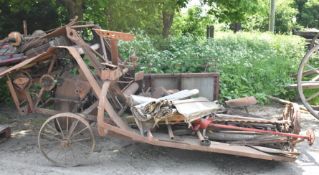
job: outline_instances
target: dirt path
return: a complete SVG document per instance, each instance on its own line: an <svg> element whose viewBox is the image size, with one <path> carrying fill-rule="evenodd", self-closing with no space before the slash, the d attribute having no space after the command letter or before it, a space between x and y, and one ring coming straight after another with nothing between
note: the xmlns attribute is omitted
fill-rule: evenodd
<svg viewBox="0 0 319 175"><path fill-rule="evenodd" d="M39 175L43 174L47 175L64 174L70 175L105 174L167 174L180 174L184 175L193 174L268 174L272 175L277 174L317 174L319 170L319 147L318 140L311 148L305 143L299 144L298 148L302 154L295 163L283 163L246 158L217 154L199 152L195 152L158 147L142 144L132 143L114 138L108 138L98 139L97 148L98 152L93 153L84 166L67 168L54 167L41 155L37 147L37 136L38 128L45 119L43 116L27 116L21 117L7 111L2 111L0 117L0 122L10 122L14 130L13 137L5 142L0 144L0 174L4 175L8 174L13 175L17 174L30 175ZM319 121L308 115L302 114L302 128L312 127L319 130ZM252 110L253 112L265 115L270 115L281 112L281 108L267 107L257 107ZM315 134L319 135L318 130Z"/></svg>

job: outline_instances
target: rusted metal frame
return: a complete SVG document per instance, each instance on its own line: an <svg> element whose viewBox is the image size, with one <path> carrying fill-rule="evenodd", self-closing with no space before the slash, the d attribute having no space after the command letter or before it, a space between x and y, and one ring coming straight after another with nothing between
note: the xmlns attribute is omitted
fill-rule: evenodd
<svg viewBox="0 0 319 175"><path fill-rule="evenodd" d="M107 99L107 93L111 83L110 81L105 81L102 86L101 92L99 96L98 114L97 119L98 126L102 126L102 123L104 123L104 111L106 110L110 117L119 127L124 129L129 130L128 124L125 123L118 115L114 110L112 107L112 106L108 100Z"/></svg>
<svg viewBox="0 0 319 175"><path fill-rule="evenodd" d="M17 94L15 90L11 80L9 76L7 76L7 85L12 98L17 109L20 115L21 114L22 114L20 106L20 102L18 98Z"/></svg>
<svg viewBox="0 0 319 175"><path fill-rule="evenodd" d="M54 110L45 108L37 107L37 105L34 109L36 113L38 113L46 115L55 115L61 113L62 113L62 111Z"/></svg>
<svg viewBox="0 0 319 175"><path fill-rule="evenodd" d="M51 61L50 60L50 64L47 72L49 74L52 72L54 65L56 61L57 60L56 55L51 56L53 57Z"/></svg>
<svg viewBox="0 0 319 175"><path fill-rule="evenodd" d="M108 62L107 54L104 41L103 37L100 36L100 41L102 49L104 61L107 62Z"/></svg>
<svg viewBox="0 0 319 175"><path fill-rule="evenodd" d="M187 73L169 74L146 74L144 75L144 79L145 87L152 87L152 83L155 78L174 78L177 76L181 78L192 78L196 77L200 78L211 77L214 79L213 98L215 100L217 100L219 96L219 73L212 72L210 73Z"/></svg>
<svg viewBox="0 0 319 175"><path fill-rule="evenodd" d="M181 90L182 86L182 78L181 74L180 74L177 79L178 83L177 82L178 86L178 89Z"/></svg>
<svg viewBox="0 0 319 175"><path fill-rule="evenodd" d="M89 114L95 109L98 107L98 103L100 102L97 101L95 102L90 106L81 112L84 114Z"/></svg>
<svg viewBox="0 0 319 175"><path fill-rule="evenodd" d="M42 87L39 92L37 96L37 98L35 102L35 107L37 107L38 106L45 91L46 90Z"/></svg>
<svg viewBox="0 0 319 175"><path fill-rule="evenodd" d="M134 35L127 33L120 32L114 31L105 30L101 29L93 29L98 35L103 37L105 38L117 40L130 41L132 41L134 39Z"/></svg>
<svg viewBox="0 0 319 175"><path fill-rule="evenodd" d="M82 102L78 100L66 99L62 98L58 98L54 97L55 98L50 98L45 101L41 106L45 106L47 104L52 101L58 101L65 102L69 102L77 104L80 104Z"/></svg>
<svg viewBox="0 0 319 175"><path fill-rule="evenodd" d="M38 106L39 102L40 102L43 95L45 91L46 90L42 87L39 92L37 96L37 99L35 101L35 105L34 105L35 107ZM54 65L56 61L57 60L56 55L52 55L53 58L52 59L50 62L48 70L48 72L46 73L50 74L53 70Z"/></svg>
<svg viewBox="0 0 319 175"><path fill-rule="evenodd" d="M100 64L98 61L97 57L92 51L89 45L83 41L83 39L78 35L77 31L69 27L66 27L67 35L68 38L73 42L82 48L87 56L89 57L90 61L97 72L97 74L100 74L101 65Z"/></svg>
<svg viewBox="0 0 319 175"><path fill-rule="evenodd" d="M226 142L231 144L246 145L260 145L265 144L280 143L286 143L290 141L286 138L281 138L283 139L274 139L258 140L250 140L236 141L232 141Z"/></svg>
<svg viewBox="0 0 319 175"><path fill-rule="evenodd" d="M20 49L23 51L24 51L29 48L31 48L29 47L44 39L47 39L53 37L61 36L61 35L65 34L66 30L65 29L66 26L62 26L62 27L57 28L51 31L47 34L44 36L43 36L36 38L29 42L28 43L27 45L23 46L24 47ZM72 26L72 23L68 23L71 24Z"/></svg>
<svg viewBox="0 0 319 175"><path fill-rule="evenodd" d="M118 40L112 39L110 39L111 56L112 64L117 65L119 64L119 56L117 44L118 44Z"/></svg>
<svg viewBox="0 0 319 175"><path fill-rule="evenodd" d="M107 54L104 40L103 36L99 35L94 29L93 31L99 36L102 49L104 61L107 62L108 62ZM99 26L98 29L101 29Z"/></svg>
<svg viewBox="0 0 319 175"><path fill-rule="evenodd" d="M85 24L83 25L75 25L69 26L73 29L86 28L94 28L98 26L94 24Z"/></svg>
<svg viewBox="0 0 319 175"><path fill-rule="evenodd" d="M311 138L308 136L304 136L296 134L288 133L279 132L275 131L266 130L251 128L240 127L236 126L226 125L212 123L208 126L219 128L227 129L238 130L247 131L251 131L259 133L263 133L268 134L282 136L295 138L306 139L310 141Z"/></svg>
<svg viewBox="0 0 319 175"><path fill-rule="evenodd" d="M116 125L124 130L129 130L129 128L128 124L123 121L120 117L114 110L110 103L106 98L106 95L105 96L101 96L101 92L103 92L100 87L96 80L91 73L89 69L76 49L71 47L61 47L59 48L64 48L68 50L70 54L71 54L78 64L84 75L92 87L93 91L98 99L100 100L104 98L105 98L105 104L104 102L102 106L103 108L103 113L105 108L106 111L110 117L116 124ZM107 80L104 84L105 91L107 91L110 84L109 80L108 82ZM107 94L107 92L105 92L103 93Z"/></svg>
<svg viewBox="0 0 319 175"><path fill-rule="evenodd" d="M214 100L218 100L219 94L219 73L212 72L214 73L185 73L181 74L181 78L189 78L200 77L198 78L203 77L213 77L214 81L214 89L213 87L214 91L213 93L214 97L213 95Z"/></svg>
<svg viewBox="0 0 319 175"><path fill-rule="evenodd" d="M2 72L0 72L0 77L18 70L24 69L26 67L30 64L35 62L39 62L38 61L46 59L50 57L54 49L52 48L48 50L48 51L36 56L25 60L9 68Z"/></svg>
<svg viewBox="0 0 319 175"><path fill-rule="evenodd" d="M130 83L121 90L121 91L124 95L125 96L129 96L135 94L139 88L139 87L138 83L137 83L133 81L130 82L132 83Z"/></svg>
<svg viewBox="0 0 319 175"><path fill-rule="evenodd" d="M211 146L202 146L197 142L193 143L185 142L178 142L166 140L160 140L155 137L151 138L145 137L134 132L128 131L122 129L106 123L103 124L104 131L105 135L111 132L125 137L134 141L145 143L157 146L160 146L180 149L191 150L210 152L217 153L227 154L254 158L267 160L284 161L294 161L295 158L273 155L263 152L257 150L246 146L231 145L226 143L216 142L212 142Z"/></svg>
<svg viewBox="0 0 319 175"><path fill-rule="evenodd" d="M13 85L11 78L10 78L8 74L7 77L7 85L9 89L9 91L14 102L16 107L19 112L19 114L23 115L24 114L21 109L20 107L21 103L19 99L18 95ZM34 107L32 99L29 92L28 91L27 87L26 89L21 90L21 95L25 96L26 100L28 104L28 106L33 113L34 111Z"/></svg>
<svg viewBox="0 0 319 175"><path fill-rule="evenodd" d="M28 90L29 89L25 90L24 89L24 93L27 99L29 107L30 107L31 112L35 112L34 108L34 104L31 96Z"/></svg>
<svg viewBox="0 0 319 175"><path fill-rule="evenodd" d="M98 57L102 60L106 61L107 63L108 61L109 60L104 60L104 58L101 54L100 56L100 53L99 53L95 50L90 47L91 51ZM101 62L101 64L102 64L102 63Z"/></svg>
<svg viewBox="0 0 319 175"><path fill-rule="evenodd" d="M170 139L174 139L174 136L172 128L170 124L169 123L168 119L166 117L165 122L168 130L168 134L170 138Z"/></svg>

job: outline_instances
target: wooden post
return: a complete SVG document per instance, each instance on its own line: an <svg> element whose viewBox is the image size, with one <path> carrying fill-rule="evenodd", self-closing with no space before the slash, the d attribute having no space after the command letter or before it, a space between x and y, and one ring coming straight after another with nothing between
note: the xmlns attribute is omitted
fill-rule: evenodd
<svg viewBox="0 0 319 175"><path fill-rule="evenodd" d="M270 8L269 23L269 31L273 33L274 33L275 29L275 0L270 0Z"/></svg>
<svg viewBox="0 0 319 175"><path fill-rule="evenodd" d="M206 33L207 35L207 39L212 38L214 38L214 26L212 25L207 25L207 29Z"/></svg>
<svg viewBox="0 0 319 175"><path fill-rule="evenodd" d="M24 36L27 36L27 24L26 20L23 20L23 26Z"/></svg>

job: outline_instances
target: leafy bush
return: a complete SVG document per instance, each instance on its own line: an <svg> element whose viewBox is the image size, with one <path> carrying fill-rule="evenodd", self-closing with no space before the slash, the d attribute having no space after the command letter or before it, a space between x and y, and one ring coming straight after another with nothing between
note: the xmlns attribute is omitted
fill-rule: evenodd
<svg viewBox="0 0 319 175"><path fill-rule="evenodd" d="M292 97L284 86L293 81L292 75L297 72L298 63L304 54L304 48L305 44L303 39L296 36L278 35L274 35L266 33L217 33L214 40L207 40L204 38L198 38L190 35L178 37L172 37L164 41L154 40L143 34L138 34L135 41L128 43L122 42L120 47L123 58L127 58L134 51L139 58L139 69L146 72L159 73L198 72L209 72L216 71L220 73L221 85L221 100L236 98L246 96L255 95L262 103L266 100L265 95L271 95L282 96L287 98Z"/></svg>

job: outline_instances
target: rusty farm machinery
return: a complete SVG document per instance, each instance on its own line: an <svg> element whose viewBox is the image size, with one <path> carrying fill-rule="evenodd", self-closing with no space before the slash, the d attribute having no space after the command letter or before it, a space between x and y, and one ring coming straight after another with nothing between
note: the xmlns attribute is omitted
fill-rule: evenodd
<svg viewBox="0 0 319 175"><path fill-rule="evenodd" d="M95 147L95 131L101 136L112 135L138 142L159 146L181 149L234 155L260 159L280 161L294 161L299 153L295 147L298 142L308 141L310 145L314 142L314 134L312 130L307 131L307 135L299 135L300 130L299 107L293 104L288 104L282 114L275 118L264 118L244 112L239 112L233 109L239 107L246 107L256 103L256 98L250 97L226 101L227 109L216 102L218 94L218 74L214 73L184 74L146 74L135 71L138 59L134 54L126 59L120 59L117 44L119 40L128 41L133 40L134 36L130 34L105 30L94 24L82 23L73 20L69 24L55 29L47 33L39 30L30 36L26 36L23 42L18 46L14 52L1 62L0 77L7 78L7 85L17 110L22 114L33 113L40 113L52 116L43 123L38 136L38 145L41 152L47 159L56 165L63 166L70 166L79 165Z"/></svg>

